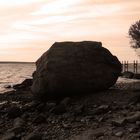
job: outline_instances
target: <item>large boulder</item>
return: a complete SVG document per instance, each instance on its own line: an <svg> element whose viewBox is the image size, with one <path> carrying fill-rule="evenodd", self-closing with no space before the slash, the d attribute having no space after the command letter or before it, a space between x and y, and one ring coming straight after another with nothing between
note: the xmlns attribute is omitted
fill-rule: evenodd
<svg viewBox="0 0 140 140"><path fill-rule="evenodd" d="M57 42L52 45L52 47L39 58L36 63L36 71L33 75L33 84L31 88L31 89L33 93L37 99L42 99L47 100L45 99L55 98L63 96L67 96L75 94L80 94L95 93L95 91L104 90L114 85L118 77L121 73L121 64L117 58L117 57L113 56L106 48L102 47L102 46L101 42L88 41L85 41L81 42Z"/></svg>

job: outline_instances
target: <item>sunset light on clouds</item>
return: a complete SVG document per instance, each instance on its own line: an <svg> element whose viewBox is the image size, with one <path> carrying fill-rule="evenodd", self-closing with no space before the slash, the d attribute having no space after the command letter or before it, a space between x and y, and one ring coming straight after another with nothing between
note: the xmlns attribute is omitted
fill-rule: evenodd
<svg viewBox="0 0 140 140"><path fill-rule="evenodd" d="M139 9L140 1L138 0L101 0L0 0L0 61L36 61L40 55L50 47L54 42L65 41L79 41L86 40L101 41L104 47L108 48L109 50L121 60L131 60L138 59L134 50L130 47L128 35L128 31L131 24L140 19L140 7ZM130 58L129 56L133 56Z"/></svg>

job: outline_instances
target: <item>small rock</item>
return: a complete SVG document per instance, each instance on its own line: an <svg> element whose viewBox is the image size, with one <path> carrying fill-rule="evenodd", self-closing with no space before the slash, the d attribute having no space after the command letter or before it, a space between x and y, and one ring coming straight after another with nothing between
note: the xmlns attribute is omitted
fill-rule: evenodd
<svg viewBox="0 0 140 140"><path fill-rule="evenodd" d="M139 132L133 136L135 136L135 138L140 138L140 132Z"/></svg>
<svg viewBox="0 0 140 140"><path fill-rule="evenodd" d="M13 123L13 128L9 129L8 132L12 132L15 133L16 137L18 134L18 136L22 134L20 133L23 133L25 131L24 126L24 121L20 118L16 118Z"/></svg>
<svg viewBox="0 0 140 140"><path fill-rule="evenodd" d="M103 132L98 132L94 134L94 137L97 138L105 135L104 134Z"/></svg>
<svg viewBox="0 0 140 140"><path fill-rule="evenodd" d="M123 133L124 132L120 131L114 134L116 135L114 136L121 137L123 136Z"/></svg>
<svg viewBox="0 0 140 140"><path fill-rule="evenodd" d="M6 85L5 84L4 88L8 89L13 87L10 85Z"/></svg>
<svg viewBox="0 0 140 140"><path fill-rule="evenodd" d="M46 117L42 114L40 114L40 115L36 117L33 121L33 123L39 124L42 123L46 122Z"/></svg>
<svg viewBox="0 0 140 140"><path fill-rule="evenodd" d="M123 72L122 75L123 78L133 78L134 74L133 72L127 71L125 72Z"/></svg>
<svg viewBox="0 0 140 140"><path fill-rule="evenodd" d="M134 123L132 123L128 124L128 128L127 126L129 132L131 133L135 133L138 132L139 127Z"/></svg>
<svg viewBox="0 0 140 140"><path fill-rule="evenodd" d="M112 123L115 127L116 126L120 127L125 125L126 121L125 119L119 119L117 120L113 120Z"/></svg>
<svg viewBox="0 0 140 140"><path fill-rule="evenodd" d="M29 135L24 138L24 140L42 140L42 137L38 134L30 133Z"/></svg>
<svg viewBox="0 0 140 140"><path fill-rule="evenodd" d="M50 102L51 103L47 103L45 107L45 111L49 111L56 106L56 103Z"/></svg>
<svg viewBox="0 0 140 140"><path fill-rule="evenodd" d="M131 104L135 104L140 103L140 94L136 95L129 100L129 101ZM139 93L140 89L136 89L135 92L138 91Z"/></svg>
<svg viewBox="0 0 140 140"><path fill-rule="evenodd" d="M1 140L14 140L15 139L16 140L16 137L14 132L10 132L8 133L7 133L3 136Z"/></svg>
<svg viewBox="0 0 140 140"><path fill-rule="evenodd" d="M73 111L74 113L74 115L78 116L76 115L81 115L81 112L82 114L85 108L85 105L83 104L80 105L76 106Z"/></svg>
<svg viewBox="0 0 140 140"><path fill-rule="evenodd" d="M134 115L127 117L126 118L127 122L133 123L137 121L140 121L140 111L137 111Z"/></svg>
<svg viewBox="0 0 140 140"><path fill-rule="evenodd" d="M40 103L40 105L39 103L37 107L36 105L36 110L38 110L40 112L44 111L44 110L46 106L46 104L44 103Z"/></svg>
<svg viewBox="0 0 140 140"><path fill-rule="evenodd" d="M140 74L134 74L133 79L140 79Z"/></svg>
<svg viewBox="0 0 140 140"><path fill-rule="evenodd" d="M19 127L23 126L25 122L22 120L24 119L22 119L18 117L18 119L17 117L14 121L14 127Z"/></svg>
<svg viewBox="0 0 140 140"><path fill-rule="evenodd" d="M65 104L63 105L68 106L70 103L71 99L68 97L64 98L60 103L61 104Z"/></svg>
<svg viewBox="0 0 140 140"><path fill-rule="evenodd" d="M132 128L128 128L128 129L130 133L134 133L137 132L137 128L133 127Z"/></svg>
<svg viewBox="0 0 140 140"><path fill-rule="evenodd" d="M71 127L71 125L69 124L64 123L62 124L65 129L70 129Z"/></svg>
<svg viewBox="0 0 140 140"><path fill-rule="evenodd" d="M25 79L22 83L14 85L13 88L17 90L29 89L32 84L33 80L31 79Z"/></svg>
<svg viewBox="0 0 140 140"><path fill-rule="evenodd" d="M61 104L57 105L56 107L52 108L51 112L57 115L60 115L65 113L66 111L65 105Z"/></svg>
<svg viewBox="0 0 140 140"><path fill-rule="evenodd" d="M14 106L10 107L7 111L7 114L9 118L15 118L21 116L22 112L20 108L16 106Z"/></svg>
<svg viewBox="0 0 140 140"><path fill-rule="evenodd" d="M107 105L102 105L100 106L92 112L91 113L91 114L98 115L106 113L109 111L109 106Z"/></svg>
<svg viewBox="0 0 140 140"><path fill-rule="evenodd" d="M136 125L140 127L140 121L136 121Z"/></svg>

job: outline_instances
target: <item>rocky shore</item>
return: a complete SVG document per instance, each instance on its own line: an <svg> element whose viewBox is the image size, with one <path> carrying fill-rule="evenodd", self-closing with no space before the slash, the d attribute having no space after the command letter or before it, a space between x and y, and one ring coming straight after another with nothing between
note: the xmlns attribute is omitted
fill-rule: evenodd
<svg viewBox="0 0 140 140"><path fill-rule="evenodd" d="M21 87L14 90L0 95L0 139L3 140L67 140L109 140L140 140L140 92L139 87L140 83L139 81L133 82L122 82L117 81L116 85L105 91L99 92L95 94L91 94L82 96L65 97L65 98L59 100L43 102L39 102L34 100L29 88Z"/></svg>

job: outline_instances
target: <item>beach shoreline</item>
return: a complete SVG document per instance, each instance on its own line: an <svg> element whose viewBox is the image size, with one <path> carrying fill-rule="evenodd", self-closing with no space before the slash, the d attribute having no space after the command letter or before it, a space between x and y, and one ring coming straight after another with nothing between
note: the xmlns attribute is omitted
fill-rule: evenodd
<svg viewBox="0 0 140 140"><path fill-rule="evenodd" d="M139 89L140 81L136 80L135 81L131 80L131 82L127 79L119 79L115 85L106 91L79 97L67 97L61 100L57 101L49 101L45 103L39 102L34 101L33 96L29 90L14 90L0 95L0 114L1 112L0 121L0 137L6 140L6 137L16 138L25 140L31 137L39 137L40 139L59 140L81 140L81 139L85 140L92 136L94 140L95 139L107 139L119 140L120 138L123 140L129 139L130 140L134 140L139 137L140 125L140 119L132 120L130 123L127 119L131 117L133 119L134 115L140 113L140 100L138 100L139 95ZM124 122L119 121L124 119Z"/></svg>

